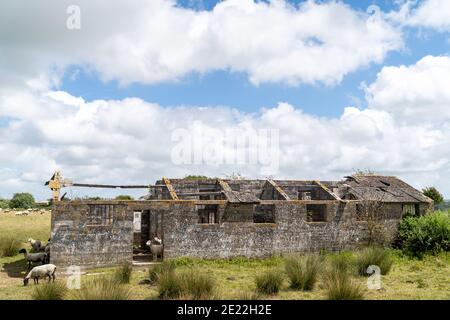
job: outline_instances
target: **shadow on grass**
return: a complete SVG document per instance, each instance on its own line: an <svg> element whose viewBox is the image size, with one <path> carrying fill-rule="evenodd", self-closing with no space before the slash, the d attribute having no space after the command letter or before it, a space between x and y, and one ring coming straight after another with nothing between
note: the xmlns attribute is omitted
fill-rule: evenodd
<svg viewBox="0 0 450 320"><path fill-rule="evenodd" d="M7 273L8 277L19 278L24 278L28 272L27 270L28 266L28 264L24 258L22 258L22 259L3 264L3 268L6 273Z"/></svg>

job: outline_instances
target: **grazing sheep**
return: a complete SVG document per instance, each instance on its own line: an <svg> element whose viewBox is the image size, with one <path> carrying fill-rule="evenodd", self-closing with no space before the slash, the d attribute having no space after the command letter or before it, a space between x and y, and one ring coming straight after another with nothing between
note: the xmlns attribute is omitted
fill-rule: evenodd
<svg viewBox="0 0 450 320"><path fill-rule="evenodd" d="M28 241L31 245L33 249L35 252L39 252L41 249L42 244L40 240L35 240L31 238L29 238Z"/></svg>
<svg viewBox="0 0 450 320"><path fill-rule="evenodd" d="M44 264L46 265L37 266L33 268L23 280L24 286L27 286L30 278L34 278L33 279L35 285L39 283L39 278L43 278L45 279L48 275L49 279L48 282L50 282L52 278L54 283L55 279L55 276L56 266L52 264Z"/></svg>
<svg viewBox="0 0 450 320"><path fill-rule="evenodd" d="M25 258L28 263L28 270L30 270L32 265L32 262L40 262L44 265L47 258L47 257L46 253L26 253L28 252L24 249L20 249L19 253L23 253Z"/></svg>

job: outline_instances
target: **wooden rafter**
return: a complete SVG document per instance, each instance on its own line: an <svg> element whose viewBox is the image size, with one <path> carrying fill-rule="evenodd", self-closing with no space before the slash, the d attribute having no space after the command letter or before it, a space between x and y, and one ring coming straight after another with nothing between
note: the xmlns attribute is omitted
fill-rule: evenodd
<svg viewBox="0 0 450 320"><path fill-rule="evenodd" d="M329 194L335 199L338 200L342 200L339 197L330 190L323 184L320 181L316 180L313 182L315 183L319 186L325 191Z"/></svg>
<svg viewBox="0 0 450 320"><path fill-rule="evenodd" d="M290 198L283 189L276 184L273 180L269 179L266 181L281 195L284 199L285 200L290 200Z"/></svg>
<svg viewBox="0 0 450 320"><path fill-rule="evenodd" d="M165 184L173 200L179 200L179 199L169 179L165 177L163 177L164 184Z"/></svg>

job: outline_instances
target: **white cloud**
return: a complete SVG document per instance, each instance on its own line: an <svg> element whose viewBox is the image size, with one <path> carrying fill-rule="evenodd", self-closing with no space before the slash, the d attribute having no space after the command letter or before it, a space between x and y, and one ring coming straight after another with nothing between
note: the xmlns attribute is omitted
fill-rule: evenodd
<svg viewBox="0 0 450 320"><path fill-rule="evenodd" d="M66 29L67 7L73 3L68 0L55 1L47 0L33 1L18 0L2 4L0 16L0 84L11 85L39 77L46 78L48 83L54 83L69 65L78 65L97 72L103 80L115 80L123 84L137 82L150 84L165 81L173 81L191 73L203 73L215 70L226 70L246 73L252 83L279 82L295 85L299 83L338 83L347 74L372 63L381 63L387 54L402 47L401 32L386 22L382 16L372 16L335 1L324 2L306 1L295 7L281 0L274 0L269 3L250 0L229 0L218 3L212 11L197 11L176 6L173 0L90 1L86 0L76 1L81 10L81 30L70 30Z"/></svg>
<svg viewBox="0 0 450 320"><path fill-rule="evenodd" d="M81 181L112 183L150 183L163 176L183 176L190 173L218 176L237 171L249 177L262 177L258 166L252 165L215 166L211 165L173 165L170 152L175 145L170 136L175 128L188 128L196 121L201 121L206 128L232 128L278 129L280 133L280 169L276 177L303 179L307 178L338 179L358 168L369 168L387 174L398 175L418 187L434 184L448 196L450 192L447 182L450 177L450 118L448 112L450 104L444 80L448 77L449 57L426 57L412 66L386 67L380 72L375 82L367 87L369 108L362 110L348 106L339 118L321 118L307 114L289 104L281 103L258 114L245 114L228 107L186 107L168 108L134 98L114 101L99 100L88 102L64 92L33 91L0 98L0 115L16 119L0 129L0 176L6 180L0 187L0 194L6 195L10 192L31 188L42 197L50 195L42 184L55 168L60 168L66 176ZM28 108L17 108L24 105Z"/></svg>
<svg viewBox="0 0 450 320"><path fill-rule="evenodd" d="M420 3L418 7L413 9L410 13L406 20L407 24L413 26L417 26L421 27L432 28L442 31L450 31L450 1L446 0L427 0Z"/></svg>
<svg viewBox="0 0 450 320"><path fill-rule="evenodd" d="M385 110L393 114L398 122L414 123L423 125L429 123L434 126L450 123L450 92L449 88L450 70L450 57L446 56L426 56L412 66L384 67L378 75L376 81L366 88L367 100L372 108L380 110Z"/></svg>

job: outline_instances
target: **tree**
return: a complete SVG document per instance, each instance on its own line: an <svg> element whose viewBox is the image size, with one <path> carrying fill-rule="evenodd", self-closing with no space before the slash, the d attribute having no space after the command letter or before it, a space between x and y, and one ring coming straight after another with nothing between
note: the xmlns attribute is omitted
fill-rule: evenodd
<svg viewBox="0 0 450 320"><path fill-rule="evenodd" d="M32 194L28 193L15 193L13 197L9 202L10 209L11 208L17 208L26 209L31 208L35 206L35 200Z"/></svg>
<svg viewBox="0 0 450 320"><path fill-rule="evenodd" d="M362 200L356 205L357 213L357 220L366 222L367 238L367 245L384 245L388 243L392 240L394 235L390 232L385 223L387 216L387 212L384 201L382 196L375 196L375 198Z"/></svg>
<svg viewBox="0 0 450 320"><path fill-rule="evenodd" d="M9 200L3 199L0 198L0 209L5 209L9 208Z"/></svg>
<svg viewBox="0 0 450 320"><path fill-rule="evenodd" d="M434 187L427 187L422 190L423 194L433 200L435 204L440 204L444 202L444 199L442 194Z"/></svg>
<svg viewBox="0 0 450 320"><path fill-rule="evenodd" d="M117 196L116 196L115 200L134 200L134 198L132 196L128 195L119 195Z"/></svg>

